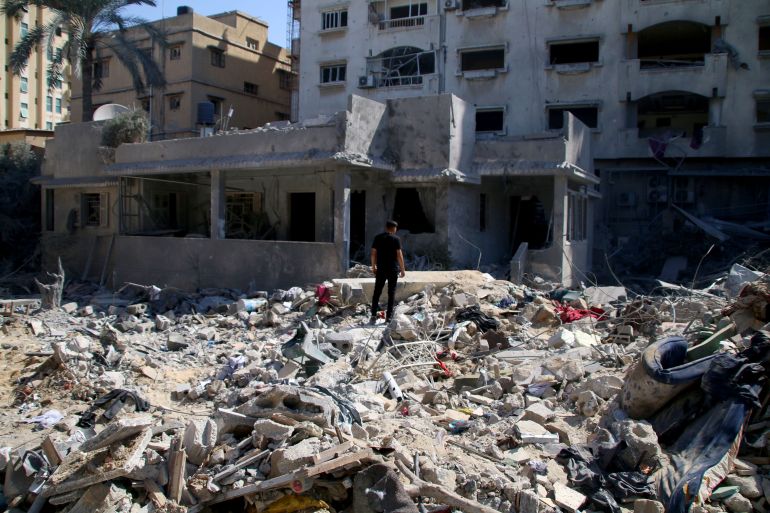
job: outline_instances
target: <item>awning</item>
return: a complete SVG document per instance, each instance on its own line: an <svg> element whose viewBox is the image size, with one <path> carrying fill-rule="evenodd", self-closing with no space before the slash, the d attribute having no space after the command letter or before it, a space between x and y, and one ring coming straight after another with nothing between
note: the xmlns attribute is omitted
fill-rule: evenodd
<svg viewBox="0 0 770 513"><path fill-rule="evenodd" d="M507 177L528 176L563 176L585 184L600 184L600 179L567 162L545 161L505 160L487 160L474 162L474 172L482 177L490 177L503 176Z"/></svg>
<svg viewBox="0 0 770 513"><path fill-rule="evenodd" d="M45 187L58 188L102 187L117 186L120 179L111 176L105 177L101 176L70 178L56 178L45 176L40 176L30 179L31 183Z"/></svg>

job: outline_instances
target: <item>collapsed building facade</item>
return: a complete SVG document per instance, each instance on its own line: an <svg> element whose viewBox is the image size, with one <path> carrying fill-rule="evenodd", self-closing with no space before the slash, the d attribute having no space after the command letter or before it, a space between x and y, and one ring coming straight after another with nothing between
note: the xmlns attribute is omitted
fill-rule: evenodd
<svg viewBox="0 0 770 513"><path fill-rule="evenodd" d="M662 230L674 230L686 220L670 207L677 206L697 216L758 227L768 224L770 178L770 4L735 0L614 0L548 0L540 2L512 2L508 0L387 0L328 3L317 0L292 0L295 61L300 69L298 116L302 118L339 110L351 93L378 100L451 92L476 106L476 136L481 140L495 141L529 134L562 130L564 111L573 113L591 129L596 169L601 178L603 205L597 219L597 249L610 252L648 230L655 238Z"/></svg>
<svg viewBox="0 0 770 513"><path fill-rule="evenodd" d="M153 283L184 288L219 286L272 288L290 283L319 281L347 270L350 260L367 261L368 243L390 216L400 221L406 252L449 266L477 268L481 263L508 263L514 253L517 272L531 271L568 284L582 278L572 270L590 268L592 210L598 178L593 175L589 128L569 114L563 132L530 138L478 141L474 132L475 107L451 94L377 102L353 95L344 111L295 124L281 123L259 129L209 137L120 145L112 156L99 147L99 123L57 126L55 139L49 146L40 183L43 189L44 253L49 266L60 256L70 271L112 286L127 282Z"/></svg>

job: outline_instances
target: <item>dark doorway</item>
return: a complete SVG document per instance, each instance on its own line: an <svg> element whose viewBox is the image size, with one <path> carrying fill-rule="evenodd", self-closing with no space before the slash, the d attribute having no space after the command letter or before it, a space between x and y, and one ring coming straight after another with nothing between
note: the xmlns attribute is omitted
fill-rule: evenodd
<svg viewBox="0 0 770 513"><path fill-rule="evenodd" d="M510 199L510 230L511 254L514 254L522 242L527 242L530 249L543 249L548 242L549 228L548 220L542 203L536 196L524 197L517 196Z"/></svg>
<svg viewBox="0 0 770 513"><path fill-rule="evenodd" d="M290 193L290 221L289 240L296 241L315 242L315 193Z"/></svg>
<svg viewBox="0 0 770 513"><path fill-rule="evenodd" d="M350 197L350 259L359 262L365 261L366 256L366 195L365 191L352 191Z"/></svg>

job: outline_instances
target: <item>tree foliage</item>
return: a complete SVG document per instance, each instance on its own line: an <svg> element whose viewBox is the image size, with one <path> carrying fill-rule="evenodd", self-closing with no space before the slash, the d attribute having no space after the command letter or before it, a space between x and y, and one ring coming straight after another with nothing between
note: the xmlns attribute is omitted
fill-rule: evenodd
<svg viewBox="0 0 770 513"><path fill-rule="evenodd" d="M20 16L30 4L49 9L53 15L47 24L33 27L19 40L10 56L10 65L14 74L21 75L27 67L29 59L35 49L42 46L52 56L47 70L49 90L62 80L67 60L71 62L74 74L82 79L83 121L90 121L93 105L92 94L101 88L101 77L94 74L94 63L108 50L129 71L135 90L140 93L148 86L161 86L165 84L163 73L154 59L140 48L135 40L128 38L128 28L139 26L148 33L151 39L165 46L165 36L142 18L123 16L122 10L129 5L144 5L155 6L155 0L3 0L1 11L8 17ZM55 38L58 31L68 34L68 39L60 53L55 47Z"/></svg>
<svg viewBox="0 0 770 513"><path fill-rule="evenodd" d="M150 125L149 119L144 111L137 109L121 113L109 120L105 122L102 132L102 140L101 144L108 147L115 148L124 143L138 143L146 141Z"/></svg>

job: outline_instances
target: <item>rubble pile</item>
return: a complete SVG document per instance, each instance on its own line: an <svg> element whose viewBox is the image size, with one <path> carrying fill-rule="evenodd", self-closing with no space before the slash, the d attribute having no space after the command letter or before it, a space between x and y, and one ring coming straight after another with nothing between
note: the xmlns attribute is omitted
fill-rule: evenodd
<svg viewBox="0 0 770 513"><path fill-rule="evenodd" d="M590 287L572 291L539 280L520 286L476 272L457 273L446 285L428 286L398 303L393 320L367 324L368 306L347 282L271 291L201 290L194 294L131 283L112 294L84 282L67 287L61 309L39 310L26 301L3 301L1 345L7 372L1 383L9 397L0 426L0 469L4 474L1 501L9 511L199 511L241 509L257 512L395 512L440 511L542 513L552 511L662 512L667 511L770 511L768 390L765 382L770 336L763 330L770 318L768 276L737 267L723 281L700 291L662 284L660 296L635 296L621 287ZM366 282L366 268L356 268L350 278Z"/></svg>

